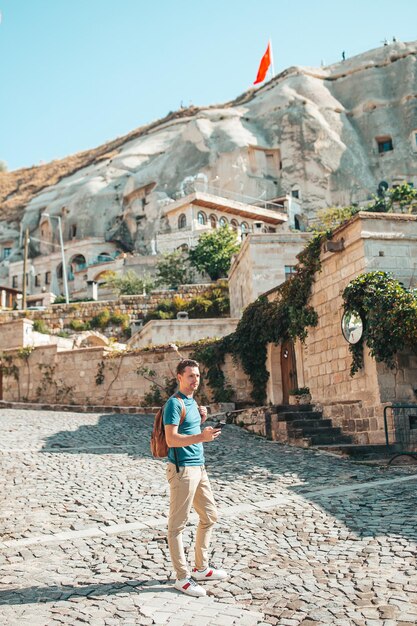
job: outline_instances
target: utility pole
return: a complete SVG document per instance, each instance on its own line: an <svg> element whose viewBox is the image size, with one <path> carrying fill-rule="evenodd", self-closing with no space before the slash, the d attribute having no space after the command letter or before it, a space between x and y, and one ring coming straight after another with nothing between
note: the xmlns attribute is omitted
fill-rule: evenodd
<svg viewBox="0 0 417 626"><path fill-rule="evenodd" d="M24 252L23 273L22 296L22 309L26 309L27 301L27 266L28 254L29 234L29 230L27 227L25 231L24 248Z"/></svg>

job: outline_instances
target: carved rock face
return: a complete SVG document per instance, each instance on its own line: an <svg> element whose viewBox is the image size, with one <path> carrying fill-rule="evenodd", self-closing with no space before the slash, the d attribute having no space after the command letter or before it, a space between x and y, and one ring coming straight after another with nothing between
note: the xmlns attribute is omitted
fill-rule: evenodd
<svg viewBox="0 0 417 626"><path fill-rule="evenodd" d="M42 212L62 216L64 237L68 239L70 224L77 224L77 238L97 236L117 243L122 249L150 253L150 243L156 232L164 227L161 221L163 205L178 192L185 193L195 177L218 190L224 189L257 198L275 198L296 190L306 216L311 218L320 207L364 201L375 193L379 182L386 179L392 185L395 175L400 175L410 182L416 169L417 142L412 145L412 131L417 128L417 109L413 95L417 92L416 62L417 44L396 43L358 56L327 68L290 68L257 91L249 92L222 107L184 111L116 142L100 150L104 155L42 190L24 205L23 226L36 230ZM378 150L378 137L391 136L394 149L381 156Z"/></svg>

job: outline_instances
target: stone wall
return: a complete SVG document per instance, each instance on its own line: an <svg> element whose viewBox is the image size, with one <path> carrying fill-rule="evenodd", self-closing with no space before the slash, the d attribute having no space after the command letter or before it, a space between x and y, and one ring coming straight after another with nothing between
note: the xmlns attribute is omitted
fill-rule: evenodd
<svg viewBox="0 0 417 626"><path fill-rule="evenodd" d="M341 330L341 320L343 312L342 292L349 282L359 274L367 271L380 270L391 271L395 277L409 285L416 265L417 217L405 215L387 215L362 213L347 225L339 228L334 237L334 241L343 241L344 249L338 252L323 252L322 257L322 272L316 276L310 303L317 312L319 321L318 326L310 329L304 349L297 351L297 371L302 371L303 379L310 388L314 402L321 404L325 417L331 417L335 426L339 426L359 443L384 443L383 407L385 403L396 401L417 401L413 389L417 376L417 357L410 354L399 355L398 370L393 371L376 362L364 348L364 367L352 377L350 373L351 357L348 344L343 337Z"/></svg>
<svg viewBox="0 0 417 626"><path fill-rule="evenodd" d="M294 266L297 262L297 255L304 247L310 235L298 232L290 232L283 230L277 233L251 234L247 236L239 253L235 258L229 274L229 286L231 313L231 317L241 317L243 310L260 295L282 283L286 280L285 266Z"/></svg>
<svg viewBox="0 0 417 626"><path fill-rule="evenodd" d="M211 285L185 285L176 290L167 290L153 291L148 295L121 296L117 301L95 301L53 305L46 310L0 311L0 324L14 320L24 318L35 320L43 320L48 328L52 330L58 330L68 325L73 320L88 321L104 309L108 309L110 314L117 313L127 314L135 318L145 315L156 307L160 301L166 299L171 300L177 296L189 301L206 290Z"/></svg>
<svg viewBox="0 0 417 626"><path fill-rule="evenodd" d="M129 340L128 345L132 348L139 348L154 345L166 345L172 342L193 342L208 338L219 338L234 332L238 322L238 319L226 318L214 318L212 319L184 319L162 320L151 320L137 333Z"/></svg>
<svg viewBox="0 0 417 626"><path fill-rule="evenodd" d="M22 319L2 324L0 327L0 350L18 348L20 348L28 345L29 338L32 332L32 323L30 320Z"/></svg>
<svg viewBox="0 0 417 626"><path fill-rule="evenodd" d="M5 323L0 325L0 350L5 350L16 349L29 346L57 345L58 349L70 350L73 346L73 340L68 338L60 337L56 335L44 334L33 330L33 320L21 319Z"/></svg>
<svg viewBox="0 0 417 626"><path fill-rule="evenodd" d="M44 346L35 348L28 358L27 363L17 358L16 350L3 353L11 357L19 369L18 380L3 370L3 401L24 401L54 404L67 404L103 406L144 406L150 404L143 398L152 388L152 382L144 378L142 374L138 374L139 369L144 368L155 371L155 380L163 384L167 378L173 378L179 358L177 352L168 347L140 350L124 353L112 353L101 347L88 348L66 351L57 351L56 346ZM251 386L245 374L228 357L224 367L226 379L236 391L236 400L249 401ZM194 345L180 347L182 356L187 357L192 353ZM205 396L204 401L211 401L212 395L206 384L202 390Z"/></svg>

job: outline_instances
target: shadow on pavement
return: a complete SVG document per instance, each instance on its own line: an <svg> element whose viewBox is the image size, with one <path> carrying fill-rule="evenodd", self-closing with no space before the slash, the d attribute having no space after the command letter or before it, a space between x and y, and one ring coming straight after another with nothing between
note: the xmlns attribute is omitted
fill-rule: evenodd
<svg viewBox="0 0 417 626"><path fill-rule="evenodd" d="M359 537L385 535L398 535L417 542L417 491L409 487L415 482L399 482L379 487L370 485L365 489L326 495L322 490L327 488L340 487L404 476L401 470L365 466L346 459L341 459L314 451L282 445L251 434L237 426L228 425L216 441L205 445L206 464L215 490L219 485L247 479L248 494L252 499L258 489L260 495L258 499L272 498L285 493L292 493L315 505L341 522ZM126 454L135 459L151 458L149 445L153 416L105 414L100 416L96 425L84 425L73 431L61 431L47 438L41 451L46 453L87 454Z"/></svg>
<svg viewBox="0 0 417 626"><path fill-rule="evenodd" d="M141 594L162 591L177 595L180 593L174 589L171 582L166 580L132 580L132 581L120 583L106 583L94 584L82 586L82 585L38 587L37 586L22 588L10 589L6 591L0 591L0 605L36 604L60 601L75 597L100 597L104 596L130 593Z"/></svg>

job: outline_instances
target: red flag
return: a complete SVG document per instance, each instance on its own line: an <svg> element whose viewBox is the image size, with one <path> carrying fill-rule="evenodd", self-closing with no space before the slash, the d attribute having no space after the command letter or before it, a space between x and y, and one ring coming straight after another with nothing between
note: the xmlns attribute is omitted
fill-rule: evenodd
<svg viewBox="0 0 417 626"><path fill-rule="evenodd" d="M259 67L257 77L253 84L257 84L264 81L268 70L271 64L271 60L270 41L268 44L266 51L261 60Z"/></svg>

